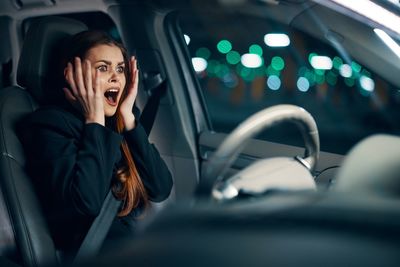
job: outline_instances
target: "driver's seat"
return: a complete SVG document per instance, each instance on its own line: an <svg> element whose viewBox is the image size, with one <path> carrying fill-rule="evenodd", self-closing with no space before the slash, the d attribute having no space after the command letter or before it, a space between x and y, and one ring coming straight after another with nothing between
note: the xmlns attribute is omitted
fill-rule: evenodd
<svg viewBox="0 0 400 267"><path fill-rule="evenodd" d="M36 109L41 103L46 102L46 97L49 93L46 88L46 83L52 66L48 63L56 56L58 44L63 38L81 31L87 29L85 25L77 21L60 17L46 17L35 21L31 24L25 38L18 67L17 80L21 87L16 86L0 89L0 146L1 150L0 169L0 259L10 261L23 266L53 266L59 264L58 254L43 215L39 201L30 178L25 171L25 160L24 151L17 134L17 127L22 118Z"/></svg>

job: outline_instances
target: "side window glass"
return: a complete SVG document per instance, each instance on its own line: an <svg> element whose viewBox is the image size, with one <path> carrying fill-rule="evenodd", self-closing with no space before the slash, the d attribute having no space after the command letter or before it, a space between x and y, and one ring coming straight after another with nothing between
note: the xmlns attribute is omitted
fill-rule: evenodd
<svg viewBox="0 0 400 267"><path fill-rule="evenodd" d="M320 132L321 149L328 152L344 154L357 142L363 138L374 133L383 133L400 134L400 88L353 57L349 50L341 53L326 41L316 38L311 34L278 22L255 16L234 13L208 12L203 14L200 12L195 14L182 14L180 20L195 71L200 83L214 131L228 133L247 117L264 108L279 104L292 104L300 106L309 111L315 118ZM302 146L302 140L295 126L288 124L278 126L261 134L260 138L270 141Z"/></svg>

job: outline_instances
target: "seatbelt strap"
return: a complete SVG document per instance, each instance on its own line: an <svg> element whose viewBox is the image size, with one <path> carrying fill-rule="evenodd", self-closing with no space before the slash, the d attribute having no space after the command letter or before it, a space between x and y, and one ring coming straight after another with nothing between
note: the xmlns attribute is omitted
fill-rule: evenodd
<svg viewBox="0 0 400 267"><path fill-rule="evenodd" d="M81 245L74 259L74 264L78 263L85 259L92 257L96 255L100 249L115 217L121 204L122 203L115 198L110 190L106 197L99 214L95 219L92 224Z"/></svg>
<svg viewBox="0 0 400 267"><path fill-rule="evenodd" d="M166 90L167 86L167 84L166 80L164 80L155 88L150 92L154 92L149 96L149 98L142 112L142 114L140 118L140 122L142 125L147 135L149 135L154 124L155 118L159 107L160 101L160 100L162 96Z"/></svg>

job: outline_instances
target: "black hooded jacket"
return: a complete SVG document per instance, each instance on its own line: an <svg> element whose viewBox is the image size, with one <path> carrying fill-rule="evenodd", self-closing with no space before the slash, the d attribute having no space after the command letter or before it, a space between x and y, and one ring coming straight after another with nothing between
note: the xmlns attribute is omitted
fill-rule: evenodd
<svg viewBox="0 0 400 267"><path fill-rule="evenodd" d="M71 107L42 107L23 120L20 134L27 156L26 167L32 178L42 202L56 245L61 248L77 247L84 237L93 220L99 213L105 198L112 185L115 172L122 159L120 148L121 143L124 138L129 147L140 177L148 194L149 200L156 202L166 199L169 195L173 184L171 174L154 145L149 142L146 134L138 119L134 129L120 134L106 127L96 123L86 124L82 115ZM126 217L115 217L106 240L113 240L133 236L138 215L142 212L143 202ZM139 118L139 109L134 109L135 118Z"/></svg>

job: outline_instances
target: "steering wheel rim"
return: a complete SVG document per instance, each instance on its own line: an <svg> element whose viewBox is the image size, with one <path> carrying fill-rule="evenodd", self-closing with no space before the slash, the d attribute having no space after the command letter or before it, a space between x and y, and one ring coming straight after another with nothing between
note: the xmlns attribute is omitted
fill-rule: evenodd
<svg viewBox="0 0 400 267"><path fill-rule="evenodd" d="M284 121L288 121L294 123L300 131L305 145L305 153L303 158L298 157L303 165L305 165L310 171L314 170L317 160L318 162L320 144L318 131L316 123L312 115L303 108L293 105L284 104L278 105L264 109L256 113L237 126L225 139L210 159L203 178L200 182L197 191L198 196L210 196L212 191L213 186L223 180L228 169L250 139L262 131Z"/></svg>

